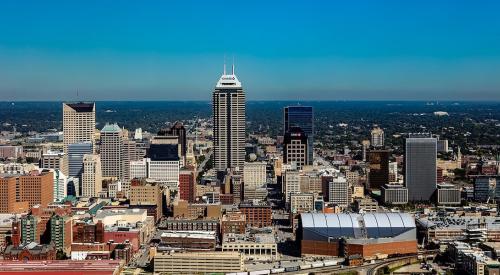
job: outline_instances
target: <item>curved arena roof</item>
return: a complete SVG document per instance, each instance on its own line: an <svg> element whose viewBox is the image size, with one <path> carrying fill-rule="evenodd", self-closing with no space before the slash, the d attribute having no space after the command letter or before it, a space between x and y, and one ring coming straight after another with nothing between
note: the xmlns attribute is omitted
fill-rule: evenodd
<svg viewBox="0 0 500 275"><path fill-rule="evenodd" d="M406 213L396 213L388 212L386 213L367 213L362 215L357 213L335 214L311 213L304 213L300 215L302 233L304 239L309 239L318 240L332 238L353 238L357 239L374 238L393 238L397 237L408 238L414 238L415 234L415 221L413 217Z"/></svg>

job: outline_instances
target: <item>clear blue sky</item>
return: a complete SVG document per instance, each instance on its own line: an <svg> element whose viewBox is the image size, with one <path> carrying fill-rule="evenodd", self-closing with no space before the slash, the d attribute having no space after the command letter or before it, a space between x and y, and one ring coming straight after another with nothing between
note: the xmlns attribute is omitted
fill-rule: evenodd
<svg viewBox="0 0 500 275"><path fill-rule="evenodd" d="M386 1L185 1L42 1L0 0L0 100L75 100L77 88L81 99L96 100L210 100L211 91L221 73L224 55L229 64L235 56L237 74L243 84L249 99L332 100L355 99L500 100L500 1L441 0Z"/></svg>

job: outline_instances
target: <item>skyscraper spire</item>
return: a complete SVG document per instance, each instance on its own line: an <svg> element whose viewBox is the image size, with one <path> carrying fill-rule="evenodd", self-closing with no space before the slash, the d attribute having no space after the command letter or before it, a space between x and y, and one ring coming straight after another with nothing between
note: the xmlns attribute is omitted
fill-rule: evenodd
<svg viewBox="0 0 500 275"><path fill-rule="evenodd" d="M233 55L232 70L232 75L235 75L235 70L234 59L234 55Z"/></svg>

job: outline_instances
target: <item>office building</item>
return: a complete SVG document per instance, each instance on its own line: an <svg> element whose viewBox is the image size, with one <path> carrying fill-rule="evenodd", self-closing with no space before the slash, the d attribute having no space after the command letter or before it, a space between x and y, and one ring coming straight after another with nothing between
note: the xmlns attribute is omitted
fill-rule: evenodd
<svg viewBox="0 0 500 275"><path fill-rule="evenodd" d="M245 234L246 223L246 219L245 215L239 212L228 212L228 213L222 216L221 223L221 235L228 234L228 233L237 234Z"/></svg>
<svg viewBox="0 0 500 275"><path fill-rule="evenodd" d="M54 202L59 202L63 200L69 194L67 193L68 187L68 177L62 173L62 171L58 169L50 169L54 176L53 187L53 194Z"/></svg>
<svg viewBox="0 0 500 275"><path fill-rule="evenodd" d="M191 203L194 202L196 193L196 184L194 176L194 171L187 169L182 169L179 173L179 196L181 200L183 200L187 201Z"/></svg>
<svg viewBox="0 0 500 275"><path fill-rule="evenodd" d="M308 143L309 141L307 136L301 128L297 127L291 127L285 134L284 138L283 151L283 163L288 164L295 164L299 171L303 167L309 163L309 156L308 149L309 151Z"/></svg>
<svg viewBox="0 0 500 275"><path fill-rule="evenodd" d="M389 151L385 150L374 150L368 152L369 167L368 182L370 189L379 189L385 184L389 183Z"/></svg>
<svg viewBox="0 0 500 275"><path fill-rule="evenodd" d="M64 169L64 154L63 152L55 151L50 151L50 150L43 154L42 155L40 163L40 168L47 169L56 169L60 170Z"/></svg>
<svg viewBox="0 0 500 275"><path fill-rule="evenodd" d="M349 204L351 200L349 196L349 184L348 184L346 179L342 177L338 177L338 178L331 179L333 180L329 183L329 202L337 205L341 207L346 208Z"/></svg>
<svg viewBox="0 0 500 275"><path fill-rule="evenodd" d="M180 146L180 156L185 157L187 152L187 141L186 130L182 122L177 121L169 128L171 129L162 129L158 132L158 136L176 136L178 139L178 143Z"/></svg>
<svg viewBox="0 0 500 275"><path fill-rule="evenodd" d="M408 197L409 201L430 201L435 192L436 188L437 167L436 164L437 153L436 148L436 138L433 138L428 135L418 134L416 135L410 135L410 137L405 140L405 184L408 190Z"/></svg>
<svg viewBox="0 0 500 275"><path fill-rule="evenodd" d="M213 93L212 105L213 109L213 137L214 146L213 150L214 156L214 167L216 171L225 172L227 168L236 168L243 169L245 158L245 129L246 125L245 110L245 94L242 88L241 82L239 81L234 73L234 66L233 64L232 74L226 74L225 65L223 74L217 83Z"/></svg>
<svg viewBox="0 0 500 275"><path fill-rule="evenodd" d="M474 200L481 202L487 202L488 200L492 200L498 198L500 194L499 189L500 191L500 177L490 176L481 176L483 175L475 177L474 183Z"/></svg>
<svg viewBox="0 0 500 275"><path fill-rule="evenodd" d="M378 212L378 205L377 201L376 201L371 198L363 198L359 199L356 199L354 202L354 211L361 213Z"/></svg>
<svg viewBox="0 0 500 275"><path fill-rule="evenodd" d="M284 136L288 132L294 127L297 127L301 129L307 137L307 160L306 165L313 165L313 155L314 133L314 119L313 108L310 106L289 106L284 108Z"/></svg>
<svg viewBox="0 0 500 275"><path fill-rule="evenodd" d="M122 157L121 161L122 169L121 167L122 173L122 178L124 182L128 182L131 180L130 175L130 164L132 161L136 161L140 160L144 158L144 155L141 155L140 151L137 144L135 140L130 140L126 138L124 138L122 146Z"/></svg>
<svg viewBox="0 0 500 275"><path fill-rule="evenodd" d="M228 233L230 234L223 234L222 251L236 251L241 252L245 260L267 261L272 260L277 260L279 256L277 249L277 244L273 234L255 234L251 235Z"/></svg>
<svg viewBox="0 0 500 275"><path fill-rule="evenodd" d="M88 142L81 143L69 144L67 147L67 156L68 176L74 178L78 179L79 186L75 186L75 190L77 191L76 195L81 197L81 191L82 189L81 184L82 182L81 177L83 170L83 161L84 155L88 154L92 154L92 143Z"/></svg>
<svg viewBox="0 0 500 275"><path fill-rule="evenodd" d="M16 213L15 209L14 209L16 201L16 186L17 184L16 177L11 176L9 177L0 177L0 213Z"/></svg>
<svg viewBox="0 0 500 275"><path fill-rule="evenodd" d="M265 162L246 162L244 163L243 172L243 180L245 188L249 187L253 187L255 188L260 187L265 184L266 184L266 171L267 163Z"/></svg>
<svg viewBox="0 0 500 275"><path fill-rule="evenodd" d="M289 171L285 171L283 179L283 188L282 192L284 197L285 197L285 202L288 203L290 202L290 198L292 194L297 194L301 192L300 187L300 175L299 171L293 170L287 170Z"/></svg>
<svg viewBox="0 0 500 275"><path fill-rule="evenodd" d="M437 187L437 204L440 205L460 205L461 203L461 193L460 188L452 184L438 184Z"/></svg>
<svg viewBox="0 0 500 275"><path fill-rule="evenodd" d="M271 205L265 202L257 202L259 203L246 201L239 204L239 208L240 212L245 215L246 219L246 225L253 227L270 227L272 224L272 214Z"/></svg>
<svg viewBox="0 0 500 275"><path fill-rule="evenodd" d="M155 206L154 211L155 221L162 217L163 213L162 208L163 210L162 190L159 184L153 183L147 183L143 181L134 180L131 184L130 189L130 206Z"/></svg>
<svg viewBox="0 0 500 275"><path fill-rule="evenodd" d="M0 213L17 213L26 212L35 205L40 204L45 206L54 201L54 194L53 190L54 186L54 179L53 172L43 170L43 172L33 171L25 175L10 175L6 177L0 177Z"/></svg>
<svg viewBox="0 0 500 275"><path fill-rule="evenodd" d="M106 124L102 129L100 133L100 148L99 146L100 153L102 173L102 177L109 178L122 179L123 177L122 165L123 141L124 139L122 129L116 124Z"/></svg>
<svg viewBox="0 0 500 275"><path fill-rule="evenodd" d="M6 145L1 145L0 148L0 159L16 159L16 160L24 155L23 152L23 148L22 146Z"/></svg>
<svg viewBox="0 0 500 275"><path fill-rule="evenodd" d="M408 190L404 185L400 184L387 184L382 187L381 192L381 196L383 201L385 205L400 205L407 204L408 202Z"/></svg>
<svg viewBox="0 0 500 275"><path fill-rule="evenodd" d="M294 214L299 213L310 212L314 210L314 194L310 193L301 193L297 194L292 194L290 197L290 212Z"/></svg>
<svg viewBox="0 0 500 275"><path fill-rule="evenodd" d="M69 157L68 147L71 144L87 142L91 144L92 153L94 149L95 142L94 138L95 134L95 103L85 103L82 102L78 103L63 103L63 151L65 155ZM74 176L68 173L68 169L63 169L63 173ZM64 165L68 165L67 161Z"/></svg>
<svg viewBox="0 0 500 275"><path fill-rule="evenodd" d="M178 142L177 136L155 136L152 140L147 154L150 159L154 161L179 161L180 159L181 148Z"/></svg>
<svg viewBox="0 0 500 275"><path fill-rule="evenodd" d="M371 145L374 147L383 147L384 145L384 132L381 128L377 127L371 130Z"/></svg>
<svg viewBox="0 0 500 275"><path fill-rule="evenodd" d="M98 197L102 189L102 182L101 161L99 155L91 154L87 154L89 155L84 155L83 162L82 185L82 197Z"/></svg>

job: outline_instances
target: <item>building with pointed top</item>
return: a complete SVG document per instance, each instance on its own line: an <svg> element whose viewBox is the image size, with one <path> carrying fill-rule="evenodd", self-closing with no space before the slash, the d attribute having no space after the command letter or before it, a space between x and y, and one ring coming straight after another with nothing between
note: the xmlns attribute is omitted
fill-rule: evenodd
<svg viewBox="0 0 500 275"><path fill-rule="evenodd" d="M245 95L241 83L236 76L234 70L234 63L231 74L227 74L224 66L224 72L217 83L213 93L212 102L213 111L214 153L214 169L219 172L224 172L229 168L242 169L245 161L245 129L246 125L245 108Z"/></svg>

